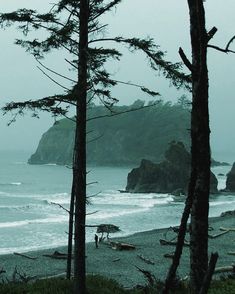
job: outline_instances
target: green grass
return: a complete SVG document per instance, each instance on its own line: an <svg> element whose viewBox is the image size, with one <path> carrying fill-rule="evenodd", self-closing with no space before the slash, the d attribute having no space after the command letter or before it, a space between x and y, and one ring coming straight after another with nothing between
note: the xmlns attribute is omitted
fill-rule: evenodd
<svg viewBox="0 0 235 294"><path fill-rule="evenodd" d="M57 278L55 279L51 279L39 280L33 283L26 284L20 283L16 283L0 284L0 293L3 294L69 294L73 292L73 285L72 281L64 280L66 279ZM158 288L150 289L146 291L139 289L125 289L119 285L116 281L112 280L99 276L87 276L87 288L88 294L145 294L143 293L153 294L160 293L161 284L158 284ZM213 282L208 294L231 294L235 293L235 279L225 279L227 280L215 281ZM173 293L178 294L184 294L189 293L186 285L183 285Z"/></svg>

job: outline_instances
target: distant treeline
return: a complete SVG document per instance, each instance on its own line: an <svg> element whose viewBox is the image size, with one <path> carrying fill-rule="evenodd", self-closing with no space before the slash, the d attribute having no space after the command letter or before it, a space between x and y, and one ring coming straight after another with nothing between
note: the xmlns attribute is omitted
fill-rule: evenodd
<svg viewBox="0 0 235 294"><path fill-rule="evenodd" d="M164 153L167 148L169 143L174 140L183 142L189 148L190 136L189 137L190 112L187 103L182 98L175 104L160 102L153 106L144 108L144 102L140 100L135 101L131 106L116 106L112 108L112 114L123 113L109 117L105 117L90 120L88 124L88 139L87 146L88 164L99 165L127 165L132 166L138 164L143 158L158 162L164 158ZM74 129L75 123L69 119L62 119L55 123L47 132L43 134L36 152L29 158L29 163L36 164L54 163L63 165L72 163ZM103 106L93 105L89 110L88 119L98 117L111 115L109 110ZM130 109L143 108L136 111L130 111Z"/></svg>

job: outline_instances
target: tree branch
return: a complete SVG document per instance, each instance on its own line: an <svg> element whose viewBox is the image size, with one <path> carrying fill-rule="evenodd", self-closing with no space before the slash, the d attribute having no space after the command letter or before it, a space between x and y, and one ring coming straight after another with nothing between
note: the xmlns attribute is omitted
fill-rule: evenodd
<svg viewBox="0 0 235 294"><path fill-rule="evenodd" d="M214 45L207 45L208 48L212 48L218 51L225 53L235 53L235 51L227 49L227 48L224 49Z"/></svg>
<svg viewBox="0 0 235 294"><path fill-rule="evenodd" d="M213 27L207 34L208 38L207 42L208 40L208 42L213 38L216 33L218 29L215 27Z"/></svg>
<svg viewBox="0 0 235 294"><path fill-rule="evenodd" d="M208 48L212 48L218 51L225 53L235 53L235 51L229 49L229 48L231 44L235 39L235 34L228 42L226 46L224 47L226 48L222 48L218 46L208 44L207 46Z"/></svg>
<svg viewBox="0 0 235 294"><path fill-rule="evenodd" d="M191 72L193 72L193 67L191 63L186 56L182 48L180 47L178 52L181 58L185 65L190 71Z"/></svg>
<svg viewBox="0 0 235 294"><path fill-rule="evenodd" d="M158 104L156 103L153 104L144 106L143 106L136 108L132 108L125 111L119 112L113 112L110 114L102 115L94 117L88 118L87 121L89 121L102 118L106 117L110 117L123 114L126 113L133 112L131 111L136 111L147 108L152 107Z"/></svg>

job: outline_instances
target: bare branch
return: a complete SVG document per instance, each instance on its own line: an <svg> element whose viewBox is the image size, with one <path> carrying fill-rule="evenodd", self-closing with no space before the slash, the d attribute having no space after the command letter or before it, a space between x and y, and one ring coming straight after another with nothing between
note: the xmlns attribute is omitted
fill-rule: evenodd
<svg viewBox="0 0 235 294"><path fill-rule="evenodd" d="M98 209L97 211L89 212L91 213L86 213L86 216L92 215L97 213L98 211L99 213Z"/></svg>
<svg viewBox="0 0 235 294"><path fill-rule="evenodd" d="M52 78L44 71L38 66L36 67L46 76L53 82L64 89L68 91L70 90L70 89L62 85L58 82Z"/></svg>
<svg viewBox="0 0 235 294"><path fill-rule="evenodd" d="M45 69L49 71L54 74L58 75L58 76L63 78L69 81L76 83L76 81L70 78L58 73L58 72L55 71L47 67L41 62L40 62L38 58L35 58L38 63Z"/></svg>
<svg viewBox="0 0 235 294"><path fill-rule="evenodd" d="M226 48L222 48L218 46L213 45L209 45L206 47L211 48L212 48L218 51L225 53L235 53L235 51L229 49L229 48L231 44L235 39L235 34L228 42L226 46L224 47Z"/></svg>
<svg viewBox="0 0 235 294"><path fill-rule="evenodd" d="M89 121L102 118L107 117L111 117L119 115L126 113L133 112L131 111L136 111L147 108L152 107L158 104L156 103L153 104L144 106L143 106L136 108L132 108L125 111L119 112L113 112L113 110L111 114L102 115L94 117L88 118L87 121Z"/></svg>
<svg viewBox="0 0 235 294"><path fill-rule="evenodd" d="M87 141L87 144L98 140L104 136L104 134L103 134L99 136Z"/></svg>
<svg viewBox="0 0 235 294"><path fill-rule="evenodd" d="M178 52L182 60L186 66L191 72L193 71L193 67L191 63L186 56L182 48L180 47Z"/></svg>
<svg viewBox="0 0 235 294"><path fill-rule="evenodd" d="M229 41L225 49L228 50L231 43L235 40L235 36L233 36Z"/></svg>
<svg viewBox="0 0 235 294"><path fill-rule="evenodd" d="M218 51L225 53L235 53L235 51L224 48L226 49L224 49L214 45L209 45L206 47L211 48L212 48Z"/></svg>
<svg viewBox="0 0 235 294"><path fill-rule="evenodd" d="M213 38L216 33L218 29L215 27L213 27L207 34L208 38L208 42Z"/></svg>
<svg viewBox="0 0 235 294"><path fill-rule="evenodd" d="M57 206L58 206L64 210L68 213L70 214L70 211L60 204L59 203L51 202L50 203Z"/></svg>

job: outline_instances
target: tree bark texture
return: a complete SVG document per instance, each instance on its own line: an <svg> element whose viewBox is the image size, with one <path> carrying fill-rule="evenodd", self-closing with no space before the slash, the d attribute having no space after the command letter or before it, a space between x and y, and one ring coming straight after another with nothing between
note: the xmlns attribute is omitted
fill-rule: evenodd
<svg viewBox="0 0 235 294"><path fill-rule="evenodd" d="M73 235L74 219L74 200L75 202L74 195L74 183L72 183L72 187L70 203L69 218L69 224L68 241L68 252L67 263L66 278L69 279L71 278L72 259L73 239Z"/></svg>
<svg viewBox="0 0 235 294"><path fill-rule="evenodd" d="M191 126L191 134L192 144L191 148L192 158L192 170L196 175L196 179L191 212L191 223L190 246L190 283L192 293L199 293L205 275L207 271L208 263L208 222L209 200L210 174L210 146L209 139L210 135L209 122L208 99L208 81L207 58L207 45L208 39L205 27L205 12L202 0L188 0L189 11L190 15L190 29L192 52L192 103Z"/></svg>
<svg viewBox="0 0 235 294"><path fill-rule="evenodd" d="M86 119L87 83L87 68L88 58L87 54L88 44L88 31L89 9L88 0L80 0L80 19L79 50L78 54L79 58L78 65L78 83L77 88L78 92L77 101L77 116L76 123L75 144L73 168L74 193L75 199L75 233L74 256L74 293L85 294L86 290L86 277L85 254L85 233L86 211Z"/></svg>

